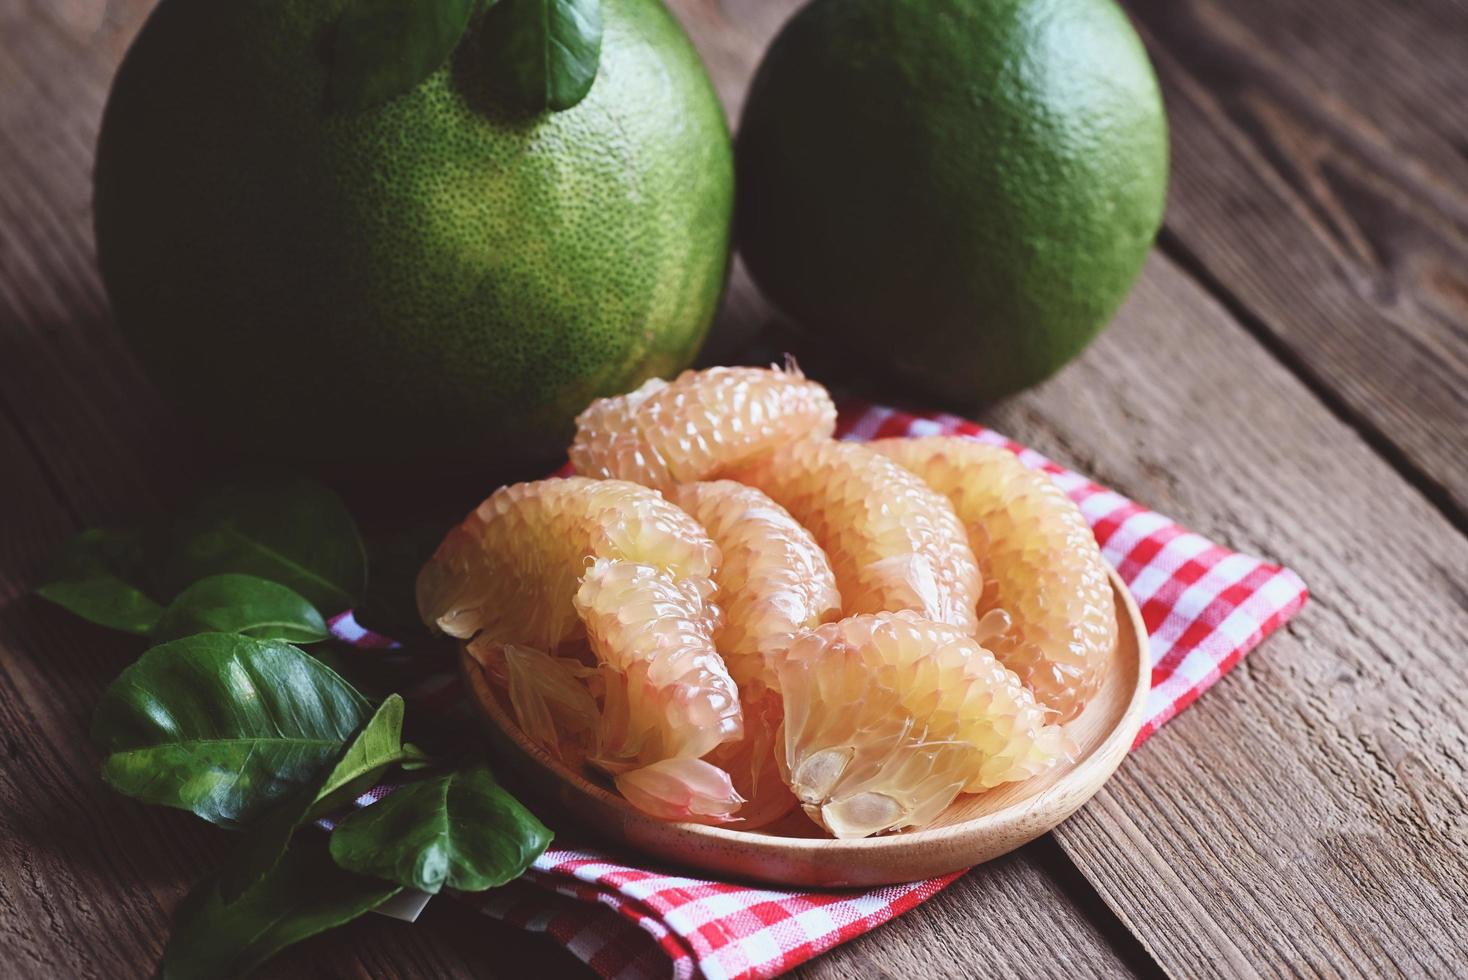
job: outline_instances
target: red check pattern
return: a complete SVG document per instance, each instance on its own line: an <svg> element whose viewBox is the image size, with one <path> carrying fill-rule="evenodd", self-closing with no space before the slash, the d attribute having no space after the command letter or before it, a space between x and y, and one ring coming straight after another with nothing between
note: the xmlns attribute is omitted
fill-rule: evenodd
<svg viewBox="0 0 1468 980"><path fill-rule="evenodd" d="M863 891L820 892L776 890L686 877L633 854L618 854L560 839L511 887L464 898L492 917L554 938L601 976L615 980L689 979L744 980L776 976L832 947L884 923L937 893L959 875ZM1141 609L1150 636L1153 661L1152 689L1137 745L1195 699L1265 637L1301 609L1308 596L1303 582L1290 570L1228 550L988 429L949 415L913 415L854 402L842 405L840 437L853 440L954 433L1011 449L1028 465L1045 470L1072 496L1091 524L1104 554L1128 584ZM382 643L347 621L336 624L339 633L363 643ZM437 696L452 697L453 691L440 685Z"/></svg>

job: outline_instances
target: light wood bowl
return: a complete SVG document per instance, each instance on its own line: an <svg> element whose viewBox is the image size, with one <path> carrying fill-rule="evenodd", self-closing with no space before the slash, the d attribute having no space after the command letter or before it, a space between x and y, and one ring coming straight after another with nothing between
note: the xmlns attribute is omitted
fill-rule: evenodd
<svg viewBox="0 0 1468 980"><path fill-rule="evenodd" d="M1138 735L1151 674L1146 631L1136 604L1123 582L1111 572L1118 617L1118 644L1101 690L1066 730L1078 747L1074 761L1042 775L975 795L960 795L935 823L922 829L856 840L831 840L798 810L775 824L753 831L658 820L636 809L608 787L569 768L523 735L503 699L468 652L461 653L461 663L472 699L488 722L486 727L502 761L547 802L598 835L670 863L727 877L798 887L857 887L919 880L961 870L1002 855L1053 829L1088 800L1117 768Z"/></svg>

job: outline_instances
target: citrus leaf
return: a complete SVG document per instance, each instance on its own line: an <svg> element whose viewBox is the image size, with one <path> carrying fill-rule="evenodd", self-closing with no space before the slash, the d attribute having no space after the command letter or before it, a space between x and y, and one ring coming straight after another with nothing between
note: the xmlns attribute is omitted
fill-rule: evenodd
<svg viewBox="0 0 1468 980"><path fill-rule="evenodd" d="M403 786L379 802L355 812L341 822L331 836L330 851L338 865L358 873L374 875L435 895L444 885L466 891L480 891L506 883L522 874L551 841L551 832L500 786L485 765L479 765Z"/></svg>
<svg viewBox="0 0 1468 980"><path fill-rule="evenodd" d="M160 973L165 980L213 980L246 975L281 950L304 939L357 918L401 891L400 885L351 873L336 866L322 847L292 846L279 863L265 878L231 903L223 900L214 878L206 879L189 894L176 913L173 932L164 952Z"/></svg>
<svg viewBox="0 0 1468 980"><path fill-rule="evenodd" d="M89 529L74 535L54 557L35 593L79 616L102 627L147 636L164 610L147 592L150 541L144 532L131 529Z"/></svg>
<svg viewBox="0 0 1468 980"><path fill-rule="evenodd" d="M403 756L399 764L404 772L418 771L436 766L439 762L414 743L403 743Z"/></svg>
<svg viewBox="0 0 1468 980"><path fill-rule="evenodd" d="M353 670L356 651L344 644L338 642L333 639L327 643L314 645L306 652L347 681L360 692L365 693L371 701L377 697L370 686Z"/></svg>
<svg viewBox="0 0 1468 980"><path fill-rule="evenodd" d="M305 785L266 812L231 855L219 877L219 892L224 901L232 901L266 877L276 866L285 852L296 829L311 819L344 804L371 787L388 767L408 756L401 742L404 700L394 693L386 699L348 746L336 764L320 778Z"/></svg>
<svg viewBox="0 0 1468 980"><path fill-rule="evenodd" d="M299 644L306 644L325 640L329 634L322 615L303 597L288 587L255 576L239 574L219 574L199 580L179 594L161 615L153 630L153 641L162 642L202 632L236 633L262 639L273 639Z"/></svg>
<svg viewBox="0 0 1468 980"><path fill-rule="evenodd" d="M333 108L350 111L374 106L411 91L437 70L448 58L460 40L481 0L352 0L338 22L330 48L329 101Z"/></svg>
<svg viewBox="0 0 1468 980"><path fill-rule="evenodd" d="M401 742L405 703L401 695L395 693L388 696L318 788L309 816L321 816L344 805L374 785L384 768L396 762L422 759L422 754L418 747Z"/></svg>
<svg viewBox="0 0 1468 980"><path fill-rule="evenodd" d="M489 73L497 89L524 112L561 111L577 105L589 92L598 70L603 28L599 0L498 0L485 16L479 34Z"/></svg>
<svg viewBox="0 0 1468 980"><path fill-rule="evenodd" d="M371 705L348 683L317 660L288 644L222 633L203 633L154 647L121 674L104 693L93 718L92 738L104 755L101 775L116 790L143 801L189 810L214 823L231 827L249 822L271 804L309 781L335 758L371 713Z"/></svg>
<svg viewBox="0 0 1468 980"><path fill-rule="evenodd" d="M174 594L203 577L224 573L250 574L280 583L299 593L325 615L333 615L359 602L366 589L366 560L361 535L341 499L326 487L305 479L286 479L267 484L227 486L205 496L175 525L165 579Z"/></svg>

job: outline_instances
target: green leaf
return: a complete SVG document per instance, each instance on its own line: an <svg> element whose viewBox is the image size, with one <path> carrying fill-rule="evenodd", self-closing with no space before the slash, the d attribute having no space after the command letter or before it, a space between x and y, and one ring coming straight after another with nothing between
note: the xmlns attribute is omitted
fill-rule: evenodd
<svg viewBox="0 0 1468 980"><path fill-rule="evenodd" d="M319 779L307 784L267 811L231 855L219 878L220 895L227 901L232 901L267 876L275 867L286 850L296 829L313 818L335 809L369 789L389 766L405 758L417 758L416 749L410 755L400 741L405 701L394 693L387 698L352 741L336 764Z"/></svg>
<svg viewBox="0 0 1468 980"><path fill-rule="evenodd" d="M212 980L246 975L281 950L304 939L357 918L401 891L401 886L378 879L357 875L336 866L322 847L292 846L276 868L264 879L231 903L223 899L213 878L206 879L189 894L176 913L173 933L164 951L160 974L166 980Z"/></svg>
<svg viewBox="0 0 1468 980"><path fill-rule="evenodd" d="M417 745L412 743L403 743L403 757L400 761L400 765L403 771L408 772L421 770L434 767L438 762Z"/></svg>
<svg viewBox="0 0 1468 980"><path fill-rule="evenodd" d="M603 30L599 0L498 0L485 15L479 32L487 69L496 88L523 112L565 111L579 103L589 92L598 69Z"/></svg>
<svg viewBox="0 0 1468 980"><path fill-rule="evenodd" d="M163 613L153 629L153 641L160 642L204 632L236 633L257 638L307 644L324 640L329 636L326 623L314 606L292 589L269 580L243 574L219 574L199 580L179 594Z"/></svg>
<svg viewBox="0 0 1468 980"><path fill-rule="evenodd" d="M398 693L387 697L320 786L311 809L311 816L319 816L341 806L360 795L375 784L383 769L397 761L421 759L421 751L411 744L403 744L401 740L405 701Z"/></svg>
<svg viewBox="0 0 1468 980"><path fill-rule="evenodd" d="M359 602L366 589L366 554L356 524L337 495L321 485L304 479L283 479L267 484L230 486L215 491L199 501L173 529L173 542L165 577L174 594L203 577L224 573L243 573L267 579L292 588L325 615L333 615Z"/></svg>
<svg viewBox="0 0 1468 980"><path fill-rule="evenodd" d="M548 845L552 833L499 785L485 765L479 765L401 787L386 798L345 818L329 839L331 854L340 866L359 873L374 875L433 894L445 886L467 891L480 891L503 884L519 876Z"/></svg>
<svg viewBox="0 0 1468 980"><path fill-rule="evenodd" d="M186 809L224 827L244 824L311 779L341 753L346 743L370 715L371 705L341 677L302 651L281 642L208 632L154 647L128 668L105 691L93 719L92 738L104 755L101 775L114 788L141 801Z"/></svg>
<svg viewBox="0 0 1468 980"><path fill-rule="evenodd" d="M339 20L331 43L327 98L334 109L357 110L380 104L414 89L444 64L460 40L481 0L352 0Z"/></svg>
<svg viewBox="0 0 1468 980"><path fill-rule="evenodd" d="M131 529L88 529L70 538L52 561L36 594L99 626L147 636L164 610L144 589L148 581L150 540L143 531Z"/></svg>

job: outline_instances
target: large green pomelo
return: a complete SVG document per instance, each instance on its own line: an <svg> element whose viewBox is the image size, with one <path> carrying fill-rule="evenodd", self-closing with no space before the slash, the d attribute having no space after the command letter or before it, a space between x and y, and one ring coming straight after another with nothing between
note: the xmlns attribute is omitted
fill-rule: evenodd
<svg viewBox="0 0 1468 980"><path fill-rule="evenodd" d="M217 430L269 455L359 471L369 464L417 464L416 471L505 469L553 456L567 444L573 417L590 400L684 368L699 349L716 308L727 271L732 203L732 153L723 113L696 53L659 0L603 0L604 37L599 72L587 99L568 111L530 117L509 113L491 92L479 46L468 39L422 87L377 108L342 114L326 109L327 41L346 0L162 0L119 71L106 111L96 171L96 224L100 263L119 323L164 391Z"/></svg>
<svg viewBox="0 0 1468 980"><path fill-rule="evenodd" d="M777 306L839 347L863 353L925 399L967 409L1042 380L1082 349L1114 313L1138 274L1163 213L1168 157L1165 117L1154 74L1132 26L1112 0L814 0L784 27L759 67L745 107L736 144L739 247L758 285Z"/></svg>

